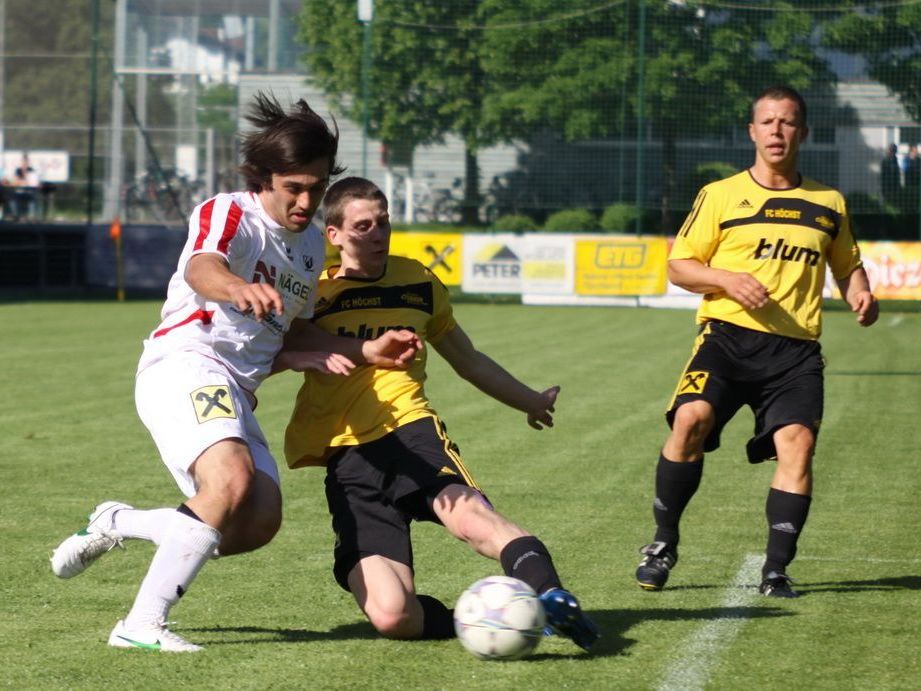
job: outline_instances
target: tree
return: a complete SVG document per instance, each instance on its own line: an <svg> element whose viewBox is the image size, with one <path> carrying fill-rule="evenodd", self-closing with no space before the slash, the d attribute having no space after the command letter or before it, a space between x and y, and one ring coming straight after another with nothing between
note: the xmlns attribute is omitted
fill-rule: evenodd
<svg viewBox="0 0 921 691"><path fill-rule="evenodd" d="M537 126L551 127L570 140L636 133L642 97L646 131L662 142L663 158L661 205L663 228L671 227L678 137L694 138L726 132L730 126L747 122L749 101L763 87L780 82L805 90L816 84L832 84L835 78L816 52L812 15L784 2L774 11L749 11L725 4L710 10L705 4L686 1L653 2L646 0L600 5L592 0L569 3L557 22L537 21L554 13L554 0L484 0L484 13L495 27L504 24L514 30L485 32L482 64L490 79L484 109L489 122L505 137L525 136ZM639 83L639 12L643 3L646 27L643 82Z"/></svg>
<svg viewBox="0 0 921 691"><path fill-rule="evenodd" d="M449 2L429 2L414 0L403 2L377 2L373 25L369 109L369 133L390 146L411 148L441 142L446 134L455 133L463 139L466 149L464 222L475 222L479 203L477 150L492 139L484 132L482 118L483 74L479 63L477 33L474 28L480 3L475 0L453 0ZM363 28L357 20L355 4L351 2L330 3L326 0L307 0L300 16L300 37L308 47L305 58L310 75L326 92L337 109L359 123L363 117L361 79Z"/></svg>
<svg viewBox="0 0 921 691"><path fill-rule="evenodd" d="M823 42L826 46L866 57L868 65L868 72L871 77L886 86L897 97L914 120L921 121L921 4L907 3L900 5L884 2L879 8L866 8L866 3L860 3L861 11L846 11L847 7L858 6L855 2L839 3L845 11L826 23Z"/></svg>

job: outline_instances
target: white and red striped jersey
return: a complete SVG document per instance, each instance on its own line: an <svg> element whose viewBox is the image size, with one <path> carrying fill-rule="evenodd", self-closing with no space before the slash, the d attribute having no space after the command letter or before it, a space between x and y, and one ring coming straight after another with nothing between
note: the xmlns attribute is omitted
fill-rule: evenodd
<svg viewBox="0 0 921 691"><path fill-rule="evenodd" d="M290 232L271 219L254 192L235 192L217 195L196 207L190 217L188 238L179 259L177 270L170 280L166 301L161 312L161 323L145 341L138 371L174 352L193 352L222 362L241 387L252 393L267 375L293 319L312 317L318 276L324 266L325 246L323 233L312 223L301 233ZM259 322L230 303L208 301L194 292L185 279L185 269L191 257L202 253L215 253L225 258L232 272L249 282L262 282L272 284L284 299L283 315L270 313Z"/></svg>

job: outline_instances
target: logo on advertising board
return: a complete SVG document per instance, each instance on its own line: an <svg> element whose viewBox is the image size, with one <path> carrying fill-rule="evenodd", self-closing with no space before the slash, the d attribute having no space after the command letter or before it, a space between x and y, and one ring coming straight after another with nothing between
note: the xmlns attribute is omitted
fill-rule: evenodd
<svg viewBox="0 0 921 691"><path fill-rule="evenodd" d="M482 234L480 235L469 235L465 238L466 252L464 266L463 289L469 292L500 293L520 293L522 276L521 238L509 234L493 235Z"/></svg>

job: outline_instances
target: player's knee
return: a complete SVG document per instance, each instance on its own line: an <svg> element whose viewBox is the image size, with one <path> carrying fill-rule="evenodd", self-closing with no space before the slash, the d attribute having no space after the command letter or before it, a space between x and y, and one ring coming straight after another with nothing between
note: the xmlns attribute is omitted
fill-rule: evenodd
<svg viewBox="0 0 921 691"><path fill-rule="evenodd" d="M787 452L789 455L802 458L811 459L815 446L816 440L814 432L806 426L797 424L783 426L774 433L774 441L779 453Z"/></svg>
<svg viewBox="0 0 921 691"><path fill-rule="evenodd" d="M386 638L402 640L418 638L422 632L422 617L421 608L416 612L412 612L408 600L401 603L394 601L383 605L367 606L365 612L370 622L379 633Z"/></svg>
<svg viewBox="0 0 921 691"><path fill-rule="evenodd" d="M695 401L680 406L675 412L672 428L673 438L687 449L702 447L704 441L714 426L714 414L712 406L704 401Z"/></svg>

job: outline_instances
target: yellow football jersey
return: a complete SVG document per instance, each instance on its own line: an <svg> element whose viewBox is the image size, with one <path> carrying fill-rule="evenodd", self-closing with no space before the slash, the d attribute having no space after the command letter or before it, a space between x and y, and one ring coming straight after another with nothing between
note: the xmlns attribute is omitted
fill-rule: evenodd
<svg viewBox="0 0 921 691"><path fill-rule="evenodd" d="M287 463L291 468L312 465L324 465L332 448L369 442L379 438L401 426L427 416L435 416L423 389L427 349L423 349L407 370L359 366L348 376L306 372L286 433L285 454ZM390 329L410 329L426 342L435 343L456 325L446 288L434 274L415 259L390 256L385 274L380 279L332 278L338 267L330 268L319 282L313 322L329 334L372 340Z"/></svg>
<svg viewBox="0 0 921 691"><path fill-rule="evenodd" d="M669 259L693 258L713 268L750 274L768 289L769 303L758 310L748 310L722 293L705 295L696 316L699 323L715 318L751 329L802 339L817 339L821 332L822 293L828 264L836 281L844 278L861 265L860 253L853 236L844 200L839 191L804 177L798 187L779 190L766 188L758 184L747 170L702 188L672 247Z"/></svg>

